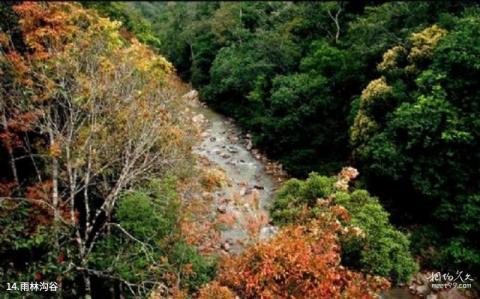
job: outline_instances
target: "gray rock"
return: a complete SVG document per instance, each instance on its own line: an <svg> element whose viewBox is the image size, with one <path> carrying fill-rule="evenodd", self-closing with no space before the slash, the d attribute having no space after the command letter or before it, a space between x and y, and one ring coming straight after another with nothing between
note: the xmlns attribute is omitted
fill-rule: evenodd
<svg viewBox="0 0 480 299"><path fill-rule="evenodd" d="M195 123L199 123L204 121L204 118L202 114L197 114L199 115L194 115L196 116L192 117L192 121Z"/></svg>
<svg viewBox="0 0 480 299"><path fill-rule="evenodd" d="M182 96L184 98L188 100L193 100L197 98L198 98L198 91L197 91L194 89L192 89L192 90Z"/></svg>
<svg viewBox="0 0 480 299"><path fill-rule="evenodd" d="M227 149L230 153L236 153L238 152L238 148L237 150L236 148L232 146L228 146Z"/></svg>
<svg viewBox="0 0 480 299"><path fill-rule="evenodd" d="M429 275L426 273L422 273L420 272L416 274L415 279L418 284L428 284L429 282L429 278L428 280Z"/></svg>
<svg viewBox="0 0 480 299"><path fill-rule="evenodd" d="M242 187L239 192L240 194L240 196L242 196L246 195L246 188L244 187Z"/></svg>
<svg viewBox="0 0 480 299"><path fill-rule="evenodd" d="M260 231L260 239L263 240L267 240L274 236L278 232L278 228L274 226L270 225L267 226L263 227L262 227Z"/></svg>
<svg viewBox="0 0 480 299"><path fill-rule="evenodd" d="M410 292L411 293L415 293L416 291L416 285L413 284L408 287L408 288Z"/></svg>
<svg viewBox="0 0 480 299"><path fill-rule="evenodd" d="M418 285L415 289L416 293L420 295L425 295L429 293L430 292L430 288L426 285Z"/></svg>
<svg viewBox="0 0 480 299"><path fill-rule="evenodd" d="M234 166L238 165L234 162L236 161L229 160L231 161L227 161L227 164Z"/></svg>

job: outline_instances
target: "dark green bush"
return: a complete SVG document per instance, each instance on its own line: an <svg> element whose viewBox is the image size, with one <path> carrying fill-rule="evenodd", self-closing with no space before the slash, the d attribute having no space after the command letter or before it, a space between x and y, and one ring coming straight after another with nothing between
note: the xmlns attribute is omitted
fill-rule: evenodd
<svg viewBox="0 0 480 299"><path fill-rule="evenodd" d="M322 217L323 207L318 201L324 199L330 199L335 203L346 208L351 218L347 225L358 227L361 233L355 236L347 235L342 241L343 260L346 265L374 274L386 277L397 283L405 282L419 269L412 256L409 248L410 244L408 237L389 223L389 215L383 208L377 198L371 196L366 190L342 191L334 186L338 178L321 176L312 172L305 181L294 179L287 181L277 193L271 212L274 223L281 225L298 222L309 218Z"/></svg>

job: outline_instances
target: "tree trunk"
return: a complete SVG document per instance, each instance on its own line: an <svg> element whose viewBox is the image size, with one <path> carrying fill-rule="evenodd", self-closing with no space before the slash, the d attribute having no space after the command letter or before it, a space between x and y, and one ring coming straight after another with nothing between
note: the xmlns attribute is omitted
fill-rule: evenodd
<svg viewBox="0 0 480 299"><path fill-rule="evenodd" d="M52 163L51 165L52 169L51 173L52 185L52 204L54 208L54 218L55 222L58 222L60 218L58 207L59 206L58 187L58 176L59 172L58 169L59 165L58 160L56 156L55 157L56 153L52 153ZM51 128L51 123L49 127L49 132L50 146L52 149L55 145L55 139L52 127Z"/></svg>
<svg viewBox="0 0 480 299"><path fill-rule="evenodd" d="M7 154L8 152L9 158L9 162L11 169L12 175L16 186L19 186L19 181L16 167L15 162L15 158L13 152L13 150L11 144L6 144ZM4 130L8 133L8 124L7 120L4 109L2 115L2 122Z"/></svg>
<svg viewBox="0 0 480 299"><path fill-rule="evenodd" d="M85 290L85 299L90 299L92 298L91 291L91 283L90 276L87 271L86 269L83 273L83 277Z"/></svg>

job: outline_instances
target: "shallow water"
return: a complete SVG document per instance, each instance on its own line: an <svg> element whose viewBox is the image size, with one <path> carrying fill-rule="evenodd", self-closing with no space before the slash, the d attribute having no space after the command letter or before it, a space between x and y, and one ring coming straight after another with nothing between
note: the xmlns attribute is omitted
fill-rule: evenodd
<svg viewBox="0 0 480 299"><path fill-rule="evenodd" d="M259 189L261 206L264 208L271 202L271 197L273 190L273 178L265 172L265 169L261 161L257 160L247 148L240 137L240 132L235 125L227 121L225 117L207 108L197 107L196 110L203 115L209 122L209 127L206 131L207 135L204 137L202 142L195 148L195 152L205 157L219 166L226 172L227 177L238 184L243 183L253 188L255 186L263 187L263 189ZM239 188L234 185L230 191L234 191ZM231 138L239 138L236 140Z"/></svg>
<svg viewBox="0 0 480 299"><path fill-rule="evenodd" d="M237 220L236 224L222 231L222 242L228 242L230 251L235 252L241 251L248 238L245 228L247 221L263 213L268 214L268 209L272 201L272 197L275 185L273 177L265 171L265 166L248 149L239 129L230 121L223 116L207 108L197 104L191 108L196 113L201 114L208 122L207 128L202 135L202 140L194 149L195 153L204 157L223 171L231 183L215 192L214 196L217 208L221 206L225 213L234 214ZM275 232L275 228L266 223L262 228L259 238L266 238ZM258 207L255 203L254 197L258 198Z"/></svg>

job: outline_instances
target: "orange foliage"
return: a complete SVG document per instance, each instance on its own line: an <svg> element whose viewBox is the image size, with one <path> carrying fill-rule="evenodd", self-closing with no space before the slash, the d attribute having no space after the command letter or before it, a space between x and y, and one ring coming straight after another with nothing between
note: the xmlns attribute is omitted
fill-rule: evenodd
<svg viewBox="0 0 480 299"><path fill-rule="evenodd" d="M54 211L52 207L52 200L51 196L52 188L52 181L44 181L44 182L35 184L27 187L26 191L25 196L29 201L32 207L30 217L34 220L30 223L37 225L51 225L54 220ZM66 221L70 221L70 215L69 206L63 201L61 201L60 206L60 216Z"/></svg>
<svg viewBox="0 0 480 299"><path fill-rule="evenodd" d="M11 195L13 188L17 185L13 182L0 182L0 196L4 197L8 197Z"/></svg>
<svg viewBox="0 0 480 299"><path fill-rule="evenodd" d="M27 74L30 69L30 68L24 58L20 54L9 47L7 46L10 51L10 52L5 54L5 60L15 67L11 69L15 72L16 77L21 78L25 79L19 82L30 83L32 82L28 81L25 81L26 74Z"/></svg>
<svg viewBox="0 0 480 299"><path fill-rule="evenodd" d="M246 216L246 223L245 227L246 231L250 238L254 240L258 238L260 234L261 228L268 223L268 217L266 213L261 211Z"/></svg>
<svg viewBox="0 0 480 299"><path fill-rule="evenodd" d="M71 3L59 3L23 2L13 7L14 11L21 16L20 23L26 45L29 46L32 52L31 58L35 60L48 58L50 54L49 48L56 48L65 43L65 39L72 35L76 28L71 21L70 12L76 6Z"/></svg>
<svg viewBox="0 0 480 299"><path fill-rule="evenodd" d="M216 221L217 224L221 226L226 226L224 227L231 228L237 221L237 216L232 212L226 212L228 213L218 215Z"/></svg>
<svg viewBox="0 0 480 299"><path fill-rule="evenodd" d="M33 129L33 125L38 117L38 113L32 112L21 113L17 111L12 111L10 120L8 119L6 128L1 128L4 130L0 132L0 142L5 148L10 149L20 148L23 146L22 137L22 133L28 132Z"/></svg>
<svg viewBox="0 0 480 299"><path fill-rule="evenodd" d="M200 181L205 190L210 192L211 191L222 186L223 183L226 182L226 177L224 172L220 170L215 168L210 168L212 169L207 169L203 171L201 176Z"/></svg>
<svg viewBox="0 0 480 299"><path fill-rule="evenodd" d="M52 186L52 181L47 181L45 182L36 184L28 187L25 195L30 201L33 208L30 216L34 219L33 223L43 225L50 225L53 221L53 210L49 206L51 203L50 197Z"/></svg>
<svg viewBox="0 0 480 299"><path fill-rule="evenodd" d="M203 287L202 288L199 293L198 299L232 299L236 298L235 295L228 287L222 286L217 282L213 282L208 284Z"/></svg>
<svg viewBox="0 0 480 299"><path fill-rule="evenodd" d="M217 245L220 237L219 232L215 228L215 223L204 218L196 217L194 222L191 220L182 222L181 226L182 232L185 238L186 242L197 247L202 253L209 253L213 252Z"/></svg>
<svg viewBox="0 0 480 299"><path fill-rule="evenodd" d="M342 226L336 219L345 217L343 210L330 209L321 220L316 220L303 226L292 226L282 229L276 237L267 243L260 243L246 250L242 255L226 259L219 276L218 281L236 292L244 298L375 298L375 293L389 286L388 280L378 277L366 277L360 273L351 271L340 265L340 249L338 237L342 230Z"/></svg>
<svg viewBox="0 0 480 299"><path fill-rule="evenodd" d="M61 149L58 143L54 143L50 145L49 152L50 156L55 157L60 157L61 153Z"/></svg>

